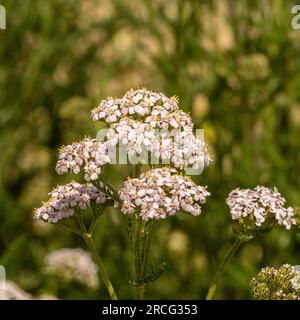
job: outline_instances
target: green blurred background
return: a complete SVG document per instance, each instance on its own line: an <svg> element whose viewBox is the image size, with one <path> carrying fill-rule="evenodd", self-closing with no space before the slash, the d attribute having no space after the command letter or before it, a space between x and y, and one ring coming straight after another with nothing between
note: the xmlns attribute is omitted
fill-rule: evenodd
<svg viewBox="0 0 300 320"><path fill-rule="evenodd" d="M74 285L65 286L43 274L43 259L47 253L58 248L84 246L80 239L54 226L32 222L32 211L56 184L67 182L72 176L57 176L54 169L59 146L81 139L86 134L94 136L100 127L89 120L90 109L108 95L122 96L128 89L142 86L171 95L179 95L182 109L191 113L197 128L205 128L205 137L215 161L195 182L208 186L211 196L200 217L178 216L161 222L151 251L155 261L167 263L167 272L155 283L147 287L146 298L200 299L204 297L215 268L233 240L229 213L225 201L230 190L239 187L253 187L257 185L276 186L292 206L300 206L300 32L291 28L291 1L177 0L50 0L1 0L7 11L7 29L0 32L0 263L6 267L7 277L35 295L48 292L64 299L108 298L103 283L96 292ZM275 230L242 247L230 264L217 292L217 299L249 299L249 280L262 267L268 265L276 266L283 263L300 264L300 245L294 232ZM126 218L113 209L109 209L98 225L95 238L109 273L122 298L134 298L134 289L128 284L131 259L128 247ZM124 167L109 167L105 173L116 185L120 186L119 178L130 174Z"/></svg>

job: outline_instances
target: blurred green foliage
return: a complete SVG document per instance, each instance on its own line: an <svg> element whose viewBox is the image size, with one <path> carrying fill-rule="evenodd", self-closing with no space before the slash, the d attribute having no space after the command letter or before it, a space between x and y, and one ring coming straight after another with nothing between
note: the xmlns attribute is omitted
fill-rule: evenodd
<svg viewBox="0 0 300 320"><path fill-rule="evenodd" d="M154 261L166 262L168 271L154 284L149 285L146 294L147 298L199 299L204 297L215 268L233 240L229 213L224 200L231 189L238 187L253 187L259 184L278 187L291 206L300 206L300 32L291 29L291 1L247 0L243 1L189 0L53 0L49 1L29 0L3 0L7 15L7 29L0 32L0 263L6 267L8 277L33 294L51 293L61 298L108 298L104 286L93 292L77 286L61 287L59 283L43 274L43 258L48 252L57 248L83 246L80 239L53 226L34 223L32 219L32 208L39 205L54 185L67 182L70 176L57 177L54 170L58 146L83 138L84 134L95 135L100 126L89 121L89 110L108 95L123 95L128 89L142 86L180 97L181 107L192 114L197 127L205 128L205 135L214 159L213 164L195 181L207 186L212 194L200 217L180 216L161 222L152 249ZM300 245L294 233L277 230L252 241L240 249L227 270L216 296L220 299L249 299L249 281L264 265L300 264ZM97 228L96 241L113 282L122 298L134 298L134 289L128 284L131 258L128 248L126 217L122 217L116 210L109 209ZM111 166L105 172L115 184L129 173L122 167Z"/></svg>

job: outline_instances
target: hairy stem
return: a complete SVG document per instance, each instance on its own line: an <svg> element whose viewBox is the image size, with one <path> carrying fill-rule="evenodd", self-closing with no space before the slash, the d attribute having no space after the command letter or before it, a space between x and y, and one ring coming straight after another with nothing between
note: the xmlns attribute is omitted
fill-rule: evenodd
<svg viewBox="0 0 300 320"><path fill-rule="evenodd" d="M218 268L217 271L214 276L209 288L206 298L206 300L212 300L214 296L216 291L217 285L221 277L222 276L226 266L235 253L242 243L242 241L238 239L237 238L223 259Z"/></svg>

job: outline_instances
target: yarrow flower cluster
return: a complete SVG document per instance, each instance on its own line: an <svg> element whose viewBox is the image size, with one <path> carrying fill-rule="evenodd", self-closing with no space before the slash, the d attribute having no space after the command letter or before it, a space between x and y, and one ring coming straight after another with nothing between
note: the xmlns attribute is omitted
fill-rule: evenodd
<svg viewBox="0 0 300 320"><path fill-rule="evenodd" d="M256 277L252 278L250 282L252 296L256 299L261 300L300 300L300 275L299 266L292 266L288 264L285 264L278 269L271 267L263 268Z"/></svg>
<svg viewBox="0 0 300 320"><path fill-rule="evenodd" d="M109 128L106 139L108 146L121 144L126 146L126 152L130 155L146 153L153 153L155 159L161 159L163 164L170 164L170 163L181 170L189 166L195 169L201 169L212 161L205 143L194 135L192 119L188 114L179 109L177 98L168 98L164 95L160 93L155 93L142 88L138 90L130 90L120 99L109 98L102 101L98 107L92 111L92 120L102 120L109 124Z"/></svg>
<svg viewBox="0 0 300 320"><path fill-rule="evenodd" d="M253 189L237 189L232 191L229 195L226 201L230 209L231 217L235 221L238 228L251 232L252 231L265 230L271 228L275 222L280 226L289 229L296 224L296 221L293 214L293 208L289 207L288 208L284 207L286 200L281 195L276 188L272 189L262 186L258 186L252 190Z"/></svg>
<svg viewBox="0 0 300 320"><path fill-rule="evenodd" d="M50 197L48 201L44 202L42 206L34 210L34 219L41 220L52 223L56 223L61 220L70 217L74 215L77 209L82 210L86 209L93 202L97 204L101 204L105 203L107 199L106 195L91 184L81 184L73 181L65 185L61 185L54 188L52 192L49 193Z"/></svg>
<svg viewBox="0 0 300 320"><path fill-rule="evenodd" d="M72 281L76 281L88 287L93 289L97 288L99 284L98 269L91 256L89 253L79 248L72 249L64 248L50 253L45 257L45 272L50 275L53 275L57 277L61 280L67 282Z"/></svg>
<svg viewBox="0 0 300 320"><path fill-rule="evenodd" d="M187 131L192 131L193 127L193 125L191 117L183 111L179 109L173 112L171 112L167 111L164 107L159 106L159 107L154 108L150 115L145 119L145 123L149 123L152 128L170 130L174 129L178 129L180 128Z"/></svg>
<svg viewBox="0 0 300 320"><path fill-rule="evenodd" d="M101 141L97 139L92 139L87 137L81 141L62 147L59 152L59 159L56 165L56 169L57 173L62 174L71 171L76 174L78 174L82 168L85 174L84 177L86 181L97 180L101 172L102 166L110 162L110 161L107 143Z"/></svg>
<svg viewBox="0 0 300 320"><path fill-rule="evenodd" d="M135 90L131 89L121 99L117 98L110 97L106 99L101 101L98 107L92 110L91 116L94 121L103 120L108 123L114 123L119 121L122 117L131 116L136 119L140 119L141 117L145 117L150 115L152 110L156 108L163 107L164 110L171 112L173 112L179 109L178 104L178 99L175 97L167 98L163 93L157 93L144 89Z"/></svg>
<svg viewBox="0 0 300 320"><path fill-rule="evenodd" d="M188 177L177 174L176 169L166 168L161 168L157 169L153 169L141 175L139 178L129 179L125 182L123 188L118 192L123 203L121 211L125 214L132 214L138 211L143 220L154 219L163 219L169 216L175 215L179 210L197 216L201 214L201 205L206 202L206 197L211 194L203 187L197 185Z"/></svg>

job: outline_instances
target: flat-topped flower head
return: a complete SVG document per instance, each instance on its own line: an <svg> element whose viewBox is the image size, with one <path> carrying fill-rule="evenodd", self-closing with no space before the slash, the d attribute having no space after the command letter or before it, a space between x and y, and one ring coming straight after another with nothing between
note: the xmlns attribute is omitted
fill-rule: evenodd
<svg viewBox="0 0 300 320"><path fill-rule="evenodd" d="M165 111L173 112L178 109L178 101L176 97L167 98L164 94L160 93L153 92L145 89L140 89L136 90L130 89L121 99L117 98L109 97L106 99L101 101L98 107L92 110L91 114L92 120L97 121L102 120L109 124L117 122L123 117L128 116L132 117L135 119L141 119L146 117L150 115L152 110L156 107L162 107Z"/></svg>
<svg viewBox="0 0 300 320"><path fill-rule="evenodd" d="M98 204L104 204L107 200L106 195L91 184L81 184L73 181L65 185L58 186L52 190L49 194L50 197L48 201L44 202L42 206L34 210L34 219L52 223L56 223L61 220L73 216L76 212L76 210L84 210L88 207L93 203Z"/></svg>
<svg viewBox="0 0 300 320"><path fill-rule="evenodd" d="M193 123L190 115L179 109L177 97L168 98L163 93L156 93L143 88L136 90L130 90L121 98L114 98L110 97L102 101L98 107L92 111L92 120L103 120L109 125L109 129L106 135L106 140L107 146L126 145L125 149L129 156L138 156L143 155L143 159L140 163L147 163L151 157L152 164L170 165L180 170L189 168L201 171L212 161L205 143L202 138L194 134L193 129ZM93 166L90 170L96 179L99 169ZM59 171L65 170L64 162L58 164L63 169ZM71 162L69 168L75 165ZM74 168L78 172L78 166Z"/></svg>
<svg viewBox="0 0 300 320"><path fill-rule="evenodd" d="M98 269L91 256L89 253L79 248L71 249L67 248L63 248L52 252L48 254L45 258L45 272L49 275L53 275L65 282L76 281L88 287L93 289L97 288L99 284Z"/></svg>
<svg viewBox="0 0 300 320"><path fill-rule="evenodd" d="M60 149L59 154L59 159L56 165L56 169L57 173L62 174L70 171L77 174L83 170L85 174L84 176L86 181L94 180L98 179L101 172L102 167L110 161L107 143L101 141L97 139L92 139L86 136L82 141L76 142L70 145L64 146Z"/></svg>
<svg viewBox="0 0 300 320"><path fill-rule="evenodd" d="M226 201L230 209L231 216L234 222L234 229L237 235L253 237L256 233L254 232L271 230L272 227L276 225L289 229L294 225L296 225L296 221L293 214L293 208L289 207L285 207L286 200L281 195L276 188L272 189L258 185L255 189L237 189L232 191L229 195Z"/></svg>
<svg viewBox="0 0 300 320"><path fill-rule="evenodd" d="M123 187L119 192L120 197L123 202L121 211L125 214L139 213L143 220L156 219L162 219L174 215L180 211L188 213L192 215L197 216L201 214L201 206L206 202L206 198L211 194L204 187L196 185L189 177L185 176L179 175L175 169L166 168L153 169L143 174L138 178L129 179L125 182Z"/></svg>
<svg viewBox="0 0 300 320"><path fill-rule="evenodd" d="M298 267L300 266L292 266L288 264L285 264L278 269L271 267L263 268L257 275L257 276L251 279L250 284L252 296L256 299L261 300L300 300L300 273Z"/></svg>

